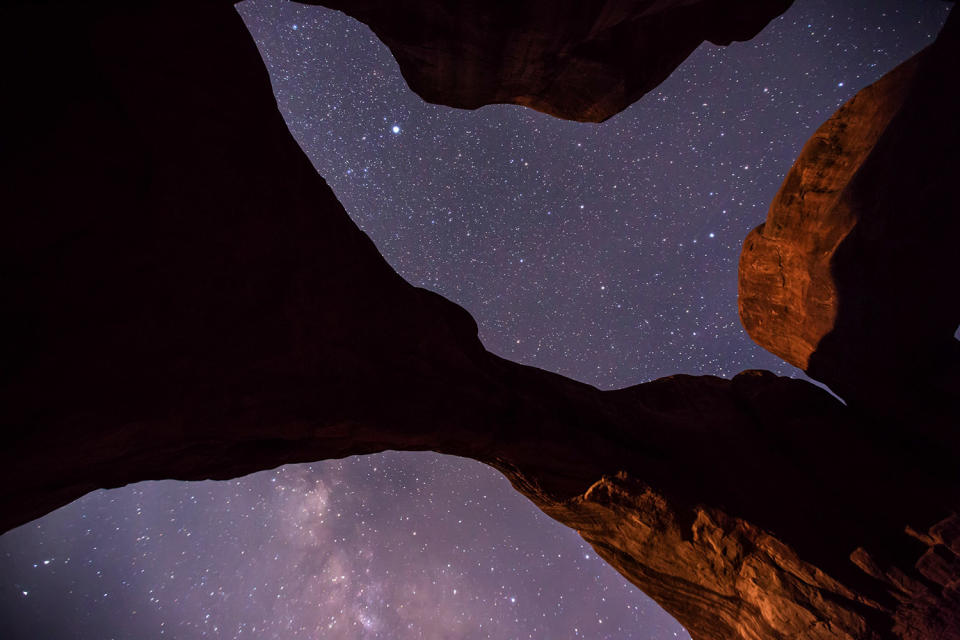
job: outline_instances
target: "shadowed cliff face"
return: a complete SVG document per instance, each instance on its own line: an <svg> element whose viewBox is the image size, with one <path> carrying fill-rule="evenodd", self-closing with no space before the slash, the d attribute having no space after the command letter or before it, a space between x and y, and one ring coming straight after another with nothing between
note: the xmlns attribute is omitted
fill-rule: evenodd
<svg viewBox="0 0 960 640"><path fill-rule="evenodd" d="M828 385L850 402L870 408L881 416L895 413L928 422L946 415L948 428L956 427L960 403L960 349L953 336L960 321L960 297L955 295L957 268L955 241L960 231L960 195L955 182L960 156L960 127L955 116L960 106L955 64L960 57L960 19L953 14L936 43L855 96L821 127L808 142L771 205L767 221L746 238L740 262L740 316L753 340Z"/></svg>
<svg viewBox="0 0 960 640"><path fill-rule="evenodd" d="M612 565L676 616L696 638L959 638L957 476L942 452L955 446L955 434L940 431L914 447L873 429L873 421L806 382L750 371L733 379L675 376L611 393L498 358L482 349L471 317L456 305L399 279L345 212L284 127L255 46L230 5L168 2L102 7L45 6L4 9L4 24L18 25L2 43L4 59L27 61L5 70L19 100L6 131L3 188L10 213L0 244L4 301L0 403L6 440L0 458L0 500L3 530L27 521L96 488L155 478L228 478L283 464L393 449L430 450L475 458L499 469L542 510L581 533Z"/></svg>
<svg viewBox="0 0 960 640"><path fill-rule="evenodd" d="M793 0L754 0L734 2L727 0L610 0L599 2L568 0L529 0L509 3L480 0L424 0L397 2L378 0L305 0L305 4L319 4L342 11L368 25L393 53L410 88L428 102L469 109L497 103L519 104L565 119L598 123L615 115L657 86L704 41L724 45L753 38L768 22L785 11Z"/></svg>

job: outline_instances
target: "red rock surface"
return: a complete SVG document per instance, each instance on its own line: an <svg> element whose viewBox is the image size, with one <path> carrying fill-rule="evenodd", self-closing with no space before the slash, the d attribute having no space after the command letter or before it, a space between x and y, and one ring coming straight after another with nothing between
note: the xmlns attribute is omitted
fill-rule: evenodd
<svg viewBox="0 0 960 640"><path fill-rule="evenodd" d="M875 431L873 420L805 382L752 371L731 379L679 376L609 392L498 358L482 349L471 317L456 305L399 279L347 215L286 130L254 43L231 7L221 3L146 3L24 6L3 8L3 24L16 25L1 42L7 84L18 97L4 133L5 232L0 235L0 285L5 307L0 357L0 529L17 526L93 489L149 479L229 478L283 464L392 449L431 450L480 459L505 473L517 488L548 514L579 531L612 565L676 616L698 640L781 638L960 638L957 616L958 491L953 432L936 431L906 445L896 431Z"/></svg>
<svg viewBox="0 0 960 640"><path fill-rule="evenodd" d="M956 239L960 236L960 192L955 181L960 159L960 86L957 82L956 60L960 59L960 21L955 10L936 43L859 93L821 126L804 148L772 204L766 222L748 235L740 259L739 305L742 323L756 342L825 383L850 402L872 407L879 414L902 410L914 415L926 405L947 416L950 428L960 423L960 349L953 335L960 323L960 297L957 291Z"/></svg>
<svg viewBox="0 0 960 640"><path fill-rule="evenodd" d="M586 2L578 0L528 0L505 2L483 0L303 0L340 10L367 24L391 50L409 87L428 102L469 109L496 103L521 104L561 118L598 123L620 112L658 85L704 41L722 44L749 39L790 6L793 0L609 0Z"/></svg>

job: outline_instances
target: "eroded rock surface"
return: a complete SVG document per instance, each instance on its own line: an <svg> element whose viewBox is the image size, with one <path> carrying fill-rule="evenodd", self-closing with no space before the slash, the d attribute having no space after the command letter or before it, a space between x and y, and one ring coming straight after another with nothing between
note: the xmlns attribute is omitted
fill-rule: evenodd
<svg viewBox="0 0 960 640"><path fill-rule="evenodd" d="M302 0L308 4L320 4L342 11L368 25L393 53L410 88L428 102L469 109L496 103L519 104L569 120L600 122L617 114L658 85L704 41L722 44L749 39L789 7L793 0L608 0L588 2L577 0L524 0L516 3L484 0Z"/></svg>
<svg viewBox="0 0 960 640"><path fill-rule="evenodd" d="M955 241L960 234L960 192L955 181L960 160L960 85L957 81L956 60L960 59L960 18L954 10L938 40L931 46L855 96L815 132L787 176L770 209L767 221L748 235L740 259L740 315L746 329L759 344L827 384L848 401L874 408L876 414L911 414L922 423L946 415L951 429L960 423L960 350L953 336L960 322L960 296L956 295L959 266Z"/></svg>
<svg viewBox="0 0 960 640"><path fill-rule="evenodd" d="M617 569L671 612L698 640L757 638L957 638L957 479L954 466L939 463L957 436L941 433L910 447L812 384L749 371L732 379L679 376L609 392L498 358L482 349L471 317L456 305L399 279L350 219L289 134L276 107L265 68L241 21L226 3L142 3L6 7L3 24L16 25L0 43L15 111L4 130L3 188L6 226L0 240L4 332L0 336L0 414L5 440L0 455L0 524L5 531L97 488L159 478L229 478L282 464L395 449L429 450L476 458L501 470L542 510L578 531Z"/></svg>

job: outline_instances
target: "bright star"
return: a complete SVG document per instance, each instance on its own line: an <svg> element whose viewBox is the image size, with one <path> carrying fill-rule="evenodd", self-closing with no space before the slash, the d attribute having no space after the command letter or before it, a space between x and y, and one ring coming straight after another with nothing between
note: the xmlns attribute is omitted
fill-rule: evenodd
<svg viewBox="0 0 960 640"><path fill-rule="evenodd" d="M399 134L401 129L400 128L398 125L394 125L392 128L392 132L395 134Z"/></svg>

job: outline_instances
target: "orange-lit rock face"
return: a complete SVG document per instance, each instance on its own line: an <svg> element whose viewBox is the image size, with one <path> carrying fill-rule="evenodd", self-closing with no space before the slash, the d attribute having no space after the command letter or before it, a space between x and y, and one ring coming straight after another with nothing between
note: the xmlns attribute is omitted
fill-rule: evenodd
<svg viewBox="0 0 960 640"><path fill-rule="evenodd" d="M381 0L305 0L309 4L320 4L342 11L368 24L381 40L390 47L410 88L429 102L467 109L498 103L520 104L564 119L600 123L623 110L659 84L702 42L721 44L752 38L771 20L785 11L793 0L669 0L652 3L645 0L586 2L578 0L525 0L519 3L484 0L415 0L396 2Z"/></svg>
<svg viewBox="0 0 960 640"><path fill-rule="evenodd" d="M858 212L852 211L842 195L852 177L873 149L878 139L902 104L916 70L917 62L915 57L857 94L820 127L804 147L772 203L766 222L752 231L745 240L740 260L739 277L740 286L739 311L744 326L755 341L791 364L806 371L811 356L822 339L834 326L839 305L838 294L831 271L832 260L837 249L857 223Z"/></svg>
<svg viewBox="0 0 960 640"><path fill-rule="evenodd" d="M954 65L960 54L960 25L953 15L936 43L854 97L816 131L787 176L772 205L766 222L748 235L740 257L739 306L742 322L754 341L822 381L847 400L885 414L895 410L909 413L928 405L956 411L960 381L960 350L953 335L960 321L960 297L947 292L956 290L956 239L960 233L960 191L956 186L956 167L960 159L960 128L954 115L960 107L960 95Z"/></svg>

